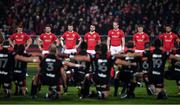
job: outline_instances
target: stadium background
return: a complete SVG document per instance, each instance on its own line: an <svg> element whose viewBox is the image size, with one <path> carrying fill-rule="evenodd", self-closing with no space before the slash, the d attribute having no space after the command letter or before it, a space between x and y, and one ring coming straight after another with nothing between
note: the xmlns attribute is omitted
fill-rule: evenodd
<svg viewBox="0 0 180 105"><path fill-rule="evenodd" d="M152 40L158 35L164 31L163 28L165 24L171 24L174 32L180 35L180 17L179 10L180 0L0 0L0 32L7 40L7 37L16 31L16 26L19 24L23 24L24 28L24 31L31 35L33 39L36 39L43 31L45 24L51 24L52 32L59 36L65 31L68 24L74 24L75 30L79 32L82 37L89 29L89 24L96 24L97 28L97 32L99 32L104 41L106 38L107 32L112 26L112 21L117 21L120 23L120 27L125 31L126 38L126 42L131 39L132 39L132 35L136 32L135 27L139 24L143 24L145 27L145 32L148 33ZM8 104L13 103L20 104L27 103L38 103L40 104L45 103L49 104L54 103L93 103L117 103L131 104L142 103L157 103L155 104L164 103L180 103L179 97L177 97L177 92L176 88L175 81L166 81L165 85L169 98L168 100L157 100L153 97L147 96L145 92L145 88L141 87L136 89L137 97L136 99L128 100L123 100L118 97L117 98L111 97L106 100L87 99L83 100L79 100L76 94L76 88L71 87L68 94L64 96L59 100L53 101L45 100L41 98L33 100L28 95L24 97L13 97L9 99L5 99L0 96L0 103ZM32 76L36 71L35 70L36 65L32 64L29 64L28 72L31 76L27 77L28 87L30 90L30 83ZM30 50L34 51L38 49L34 42ZM47 89L43 88L41 93L45 93ZM110 90L113 91L113 89Z"/></svg>

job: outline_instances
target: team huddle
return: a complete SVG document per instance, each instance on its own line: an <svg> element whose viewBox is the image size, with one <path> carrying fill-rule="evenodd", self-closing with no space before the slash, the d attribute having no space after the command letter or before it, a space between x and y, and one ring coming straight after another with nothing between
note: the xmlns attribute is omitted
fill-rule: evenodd
<svg viewBox="0 0 180 105"><path fill-rule="evenodd" d="M179 96L180 94L180 42L178 36L171 32L171 28L168 24L165 28L166 32L160 35L151 43L148 35L143 30L143 26L139 25L137 28L137 33L133 37L132 41L125 42L125 36L123 30L119 29L119 26L117 22L113 22L113 29L109 30L106 43L101 42L101 37L95 30L95 25L90 25L90 31L85 34L83 40L78 33L73 30L73 25L68 25L68 31L58 38L58 37L51 32L51 27L47 25L45 28L45 33L41 34L37 41L38 46L42 53L41 54L33 53L28 53L27 50L33 41L27 34L22 32L23 28L19 26L16 33L10 36L7 41L3 42L0 52L0 83L3 87L6 98L12 96L12 83L15 83L15 95L26 95L26 86L27 62L33 62L38 64L36 75L32 78L31 90L30 93L33 98L37 98L39 92L44 85L49 86L49 91L44 97L50 99L56 99L68 91L68 87L70 83L77 87L77 93L80 99L85 98L95 98L102 99L107 98L110 94L110 81L113 80L114 88L114 96L118 96L118 89L121 83L122 88L120 96L122 98L135 98L135 88L144 81L148 95L155 95L159 99L167 99L167 95L164 88L164 78L177 81ZM91 86L96 86L96 91L90 91ZM165 64L168 64L169 68L165 68ZM165 69L168 69L166 72ZM165 62L169 61L169 63Z"/></svg>

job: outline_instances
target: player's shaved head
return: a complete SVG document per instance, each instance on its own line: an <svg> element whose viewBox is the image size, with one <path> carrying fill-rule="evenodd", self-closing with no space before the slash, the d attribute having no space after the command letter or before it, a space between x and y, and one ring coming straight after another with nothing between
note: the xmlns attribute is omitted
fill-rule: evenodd
<svg viewBox="0 0 180 105"><path fill-rule="evenodd" d="M49 48L49 52L50 54L54 54L54 56L57 52L57 48L55 44L51 44Z"/></svg>

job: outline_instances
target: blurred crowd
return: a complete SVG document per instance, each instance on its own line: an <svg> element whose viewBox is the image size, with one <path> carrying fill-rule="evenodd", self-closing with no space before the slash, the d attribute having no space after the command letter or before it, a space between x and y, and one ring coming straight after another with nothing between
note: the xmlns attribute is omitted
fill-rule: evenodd
<svg viewBox="0 0 180 105"><path fill-rule="evenodd" d="M76 30L80 35L84 35L89 29L89 24L97 24L97 31L102 35L106 35L109 29L112 28L112 21L118 21L121 29L125 30L125 35L131 35L135 33L135 27L139 24L143 24L145 27L145 31L151 36L157 35L163 31L163 26L166 24L171 24L174 32L180 35L180 15L179 11L180 5L180 0L6 0L6 4L4 7L4 17L0 19L0 31L2 31L6 34L9 35L15 32L17 24L23 24L25 32L32 35L38 35L42 33L46 24L51 24L52 28L52 32L56 34L56 35L60 35L66 31L68 24L73 24Z"/></svg>

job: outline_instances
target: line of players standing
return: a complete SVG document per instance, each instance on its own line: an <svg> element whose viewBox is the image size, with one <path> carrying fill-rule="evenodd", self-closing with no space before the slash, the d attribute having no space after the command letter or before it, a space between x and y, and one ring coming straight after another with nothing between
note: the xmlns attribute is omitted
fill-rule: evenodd
<svg viewBox="0 0 180 105"><path fill-rule="evenodd" d="M26 89L25 81L25 77L27 62L39 62L39 69L37 75L33 79L31 93L33 97L37 95L39 84L48 85L49 87L49 92L46 97L48 98L57 97L61 94L62 88L62 83L66 92L67 90L67 84L69 80L73 78L75 83L78 88L80 98L89 97L93 97L104 98L109 96L110 77L114 77L114 88L115 86L114 96L117 96L119 81L121 79L123 88L121 94L121 98L131 98L135 97L134 90L137 85L137 80L139 81L143 79L147 87L148 93L154 93L159 98L167 98L164 89L163 81L164 77L164 70L165 62L168 58L172 59L172 63L171 72L166 73L168 78L173 77L168 74L172 74L174 79L177 81L177 85L180 87L178 75L173 74L179 74L178 68L179 66L178 62L179 60L179 42L178 38L175 34L171 32L171 27L166 25L166 32L161 35L157 39L154 44L154 47L150 47L149 43L149 38L147 34L143 32L143 26L139 25L137 29L138 31L133 37L133 41L127 43L125 48L125 37L123 31L119 27L118 23L114 21L113 25L113 29L108 32L107 44L101 43L99 34L95 30L95 25L90 25L90 32L86 33L84 37L84 42L82 42L82 39L77 32L73 31L73 26L68 24L68 31L63 34L60 38L60 42L56 36L51 32L51 27L46 25L45 29L45 33L40 35L39 39L37 41L39 48L45 56L41 57L30 57L34 54L29 55L24 52L28 49L33 40L26 34L22 32L22 27L17 27L17 32L9 37L10 44L14 49L13 56L9 59L14 59L14 63L9 63L14 65L10 67L14 67L12 71L8 71L13 75L12 77L15 82L16 86L16 94L20 94L25 95ZM3 59L8 56L3 54L1 58L1 70L0 75L7 75L7 73L4 73L2 68L8 69L9 64L6 68ZM93 82L96 86L97 92L90 93L89 90L90 86ZM9 96L10 87L6 88L7 82L1 82L5 86L6 96ZM61 52L65 53L65 55L61 54L57 54L57 47L61 43L62 48ZM67 58L76 61L72 63L68 61L64 61L64 59L67 60ZM161 42L159 39L163 40L163 48L161 48ZM176 41L178 42L176 48L174 48L174 43ZM16 64L17 61L22 63L20 64ZM23 78L17 79L15 77L22 77ZM78 44L75 43L78 39ZM53 43L56 42L56 47ZM14 55L18 55L19 59L18 58ZM16 68L17 65L21 68ZM169 53L173 50L172 54ZM19 73L19 75L15 75L15 74ZM6 80L5 78L0 80ZM111 71L115 70L114 73ZM111 70L112 66L114 68Z"/></svg>

